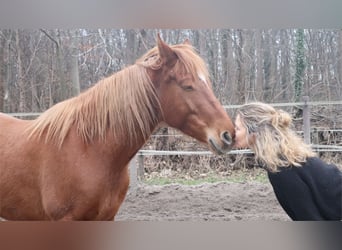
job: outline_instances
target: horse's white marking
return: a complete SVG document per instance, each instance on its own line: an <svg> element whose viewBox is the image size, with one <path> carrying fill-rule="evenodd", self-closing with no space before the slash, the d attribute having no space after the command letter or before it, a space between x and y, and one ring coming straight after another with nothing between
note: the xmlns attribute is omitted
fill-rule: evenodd
<svg viewBox="0 0 342 250"><path fill-rule="evenodd" d="M203 73L202 72L198 72L198 75L199 77L206 86L209 87L205 77Z"/></svg>

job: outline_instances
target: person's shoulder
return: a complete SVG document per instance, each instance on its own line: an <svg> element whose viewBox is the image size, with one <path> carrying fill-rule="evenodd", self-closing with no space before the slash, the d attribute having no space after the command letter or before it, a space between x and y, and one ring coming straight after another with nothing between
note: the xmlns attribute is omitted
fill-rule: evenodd
<svg viewBox="0 0 342 250"><path fill-rule="evenodd" d="M306 159L306 163L305 161L302 166L304 167L309 166L319 166L328 165L325 162L318 157L310 157Z"/></svg>
<svg viewBox="0 0 342 250"><path fill-rule="evenodd" d="M309 157L303 165L304 166L313 166L326 167L330 167L337 168L337 166L333 164L329 163L328 163L324 161L318 157Z"/></svg>
<svg viewBox="0 0 342 250"><path fill-rule="evenodd" d="M291 166L282 166L278 167L276 172L272 172L268 171L268 176L271 178L280 178L289 177L297 174L298 167L293 166L289 165Z"/></svg>
<svg viewBox="0 0 342 250"><path fill-rule="evenodd" d="M305 162L302 162L300 166L288 165L290 166L284 166L278 167L278 173L282 175L305 175L305 174L310 172L315 171L318 169L320 169L326 165L328 165L326 163L319 158L317 157L308 157Z"/></svg>
<svg viewBox="0 0 342 250"><path fill-rule="evenodd" d="M278 172L272 173L269 172L269 175L274 176L279 176L302 175L300 176L306 175L310 175L313 173L318 173L329 172L342 173L336 165L327 163L318 157L310 157L306 159L307 160L300 165L302 166L294 166L292 165L284 167L285 166L278 167Z"/></svg>
<svg viewBox="0 0 342 250"><path fill-rule="evenodd" d="M302 171L317 171L322 173L324 172L328 173L329 172L331 173L342 174L341 170L335 165L331 163L328 163L324 161L318 157L311 157L307 159L307 160L303 165L302 169L304 170Z"/></svg>

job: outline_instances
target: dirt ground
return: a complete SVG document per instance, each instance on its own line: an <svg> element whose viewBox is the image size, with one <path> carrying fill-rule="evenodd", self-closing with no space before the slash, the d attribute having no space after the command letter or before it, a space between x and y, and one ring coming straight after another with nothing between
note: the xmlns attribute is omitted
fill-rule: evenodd
<svg viewBox="0 0 342 250"><path fill-rule="evenodd" d="M175 184L159 186L155 185L139 184L136 189L130 189L115 219L117 221L234 221L241 220L250 221L254 220L271 221L286 221L290 220L277 201L270 184L266 184L255 182L236 183L224 182L212 184L207 183L199 185L191 186Z"/></svg>

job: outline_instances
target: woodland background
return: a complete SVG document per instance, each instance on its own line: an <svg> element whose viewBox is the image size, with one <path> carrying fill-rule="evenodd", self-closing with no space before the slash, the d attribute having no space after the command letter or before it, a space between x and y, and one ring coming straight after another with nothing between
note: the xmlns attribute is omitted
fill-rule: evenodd
<svg viewBox="0 0 342 250"><path fill-rule="evenodd" d="M271 103L294 102L301 101L302 96L309 96L310 101L342 101L342 29L269 29L265 30L237 29L187 29L177 30L143 29L72 29L68 30L54 29L20 30L0 29L0 112L10 113L17 112L41 112L58 102L71 97L88 88L99 80L133 63L148 50L156 45L156 38L158 31L167 43L172 44L182 43L187 37L208 65L215 94L224 105L239 104L256 100ZM314 129L319 128L342 129L342 105L313 107L311 116ZM177 139L162 136L147 143L146 148L169 150L183 149L188 147ZM318 143L341 145L342 141L341 132L315 134ZM169 161L178 162L182 165L197 165L201 158L191 164L180 157L171 156L162 158L155 166L168 165ZM294 116L300 125L301 114L296 108L287 108ZM162 129L158 133L162 135L173 133L168 129ZM229 157L224 159L224 165L237 160ZM197 145L187 138L187 145ZM342 153L335 153L333 157L339 159ZM232 117L234 111L226 110ZM209 160L208 165L216 165Z"/></svg>

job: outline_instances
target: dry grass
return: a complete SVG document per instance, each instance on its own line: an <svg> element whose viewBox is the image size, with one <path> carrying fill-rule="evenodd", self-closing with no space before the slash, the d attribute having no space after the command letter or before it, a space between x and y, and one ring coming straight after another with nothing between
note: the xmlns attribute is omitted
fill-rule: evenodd
<svg viewBox="0 0 342 250"><path fill-rule="evenodd" d="M144 156L144 174L143 178L146 183L153 184L165 184L176 183L192 185L207 182L211 183L224 181L235 182L255 181L264 183L268 181L266 171L255 165L252 155L227 155L222 156L206 155L196 155L186 156L182 155L172 156ZM342 170L342 158L341 152L328 152L319 154L320 157L326 162L335 164Z"/></svg>

